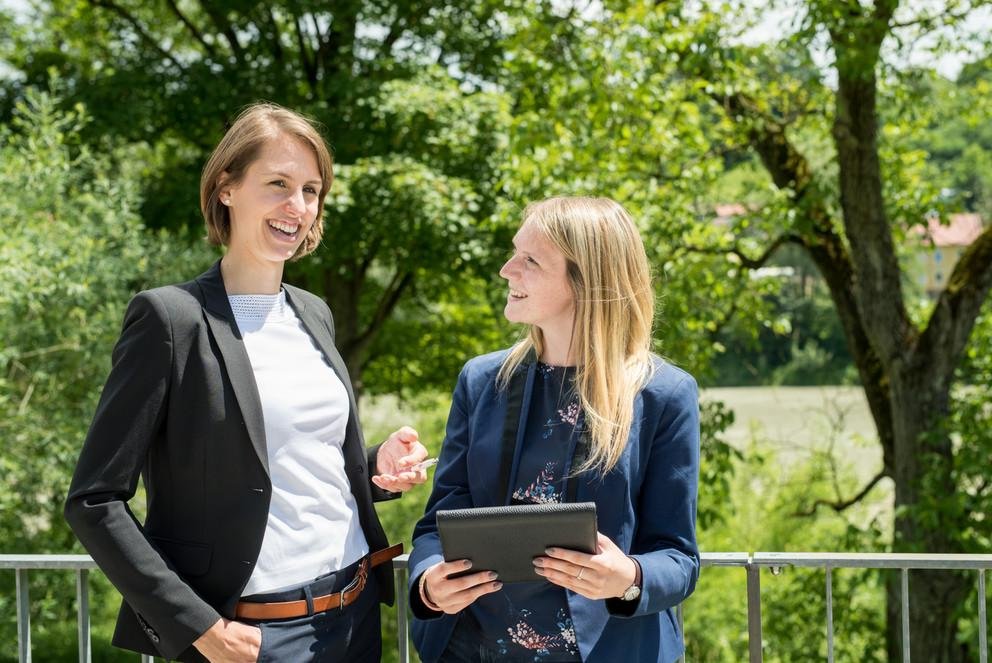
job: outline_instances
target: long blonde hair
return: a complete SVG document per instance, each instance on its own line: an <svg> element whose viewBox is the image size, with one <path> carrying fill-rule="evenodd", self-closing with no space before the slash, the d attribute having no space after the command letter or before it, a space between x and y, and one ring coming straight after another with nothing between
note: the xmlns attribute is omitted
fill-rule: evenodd
<svg viewBox="0 0 992 663"><path fill-rule="evenodd" d="M575 197L555 197L528 205L524 210L522 225L530 224L551 241L567 259L567 273L575 298L575 314L571 344L577 351L576 385L590 440L589 455L576 472L597 468L605 474L617 464L625 447L633 419L633 404L637 394L653 373L653 360L650 352L654 311L654 298L648 261L640 235L631 216L619 203L607 198ZM532 349L540 356L545 347L541 329L532 325L527 336L512 348L500 369L496 384L503 388Z"/></svg>

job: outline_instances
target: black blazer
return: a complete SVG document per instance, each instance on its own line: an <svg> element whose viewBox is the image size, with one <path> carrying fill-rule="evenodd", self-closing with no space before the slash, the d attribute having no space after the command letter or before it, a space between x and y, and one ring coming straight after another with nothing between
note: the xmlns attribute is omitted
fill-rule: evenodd
<svg viewBox="0 0 992 663"><path fill-rule="evenodd" d="M115 646L182 661L204 661L191 644L221 616L234 619L236 605L256 563L266 525L271 491L261 406L252 369L225 290L219 262L195 280L138 293L130 302L113 356L113 364L75 470L64 513L76 535L124 598L113 640ZM371 551L387 547L386 538L372 503L395 496L371 484L378 447L366 449L356 415L356 403L346 367L335 347L332 316L323 299L285 284L286 298L347 389L351 408L343 450L346 472L357 502L361 525ZM134 495L140 474L147 494L147 517L142 525L127 504ZM377 568L381 600L391 604L394 591L389 564Z"/></svg>

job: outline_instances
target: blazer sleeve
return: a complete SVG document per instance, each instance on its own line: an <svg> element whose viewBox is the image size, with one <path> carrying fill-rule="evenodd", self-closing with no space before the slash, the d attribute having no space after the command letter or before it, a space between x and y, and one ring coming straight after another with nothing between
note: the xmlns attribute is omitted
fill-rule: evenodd
<svg viewBox="0 0 992 663"><path fill-rule="evenodd" d="M170 316L160 297L151 291L137 294L128 305L121 334L113 352L112 367L76 467L63 514L78 538L134 611L146 633L166 658L175 658L221 617L217 611L199 597L180 577L150 541L127 504L134 495L150 446L163 429L172 371L173 338Z"/></svg>
<svg viewBox="0 0 992 663"><path fill-rule="evenodd" d="M382 443L380 443L372 447L366 447L367 457L367 463L369 470L368 475L368 479L372 494L373 502L380 502L398 499L403 496L404 492L395 492L386 490L381 488L371 481L371 478L379 473L377 467L377 456Z"/></svg>
<svg viewBox="0 0 992 663"><path fill-rule="evenodd" d="M698 484L700 434L697 386L693 378L687 375L672 390L663 407L647 460L643 487L638 501L634 537L630 552L640 565L642 572L642 590L638 601L627 602L617 599L608 599L605 604L612 615L622 617L638 616L666 610L682 602L693 592L698 577L700 562L695 530Z"/></svg>
<svg viewBox="0 0 992 663"><path fill-rule="evenodd" d="M429 619L441 617L443 613L431 610L421 600L419 592L419 580L424 571L435 564L444 561L436 525L436 512L440 509L470 508L474 506L467 482L467 462L470 422L469 412L470 406L467 372L464 368L457 381L447 422L445 436L436 468L434 485L423 516L416 526L412 538L413 547L409 559L409 591L411 608L415 616L421 619Z"/></svg>

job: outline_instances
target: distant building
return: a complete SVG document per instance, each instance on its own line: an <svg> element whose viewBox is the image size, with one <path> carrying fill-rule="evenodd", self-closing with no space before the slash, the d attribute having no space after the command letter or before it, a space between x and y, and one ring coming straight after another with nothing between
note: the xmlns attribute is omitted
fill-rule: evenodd
<svg viewBox="0 0 992 663"><path fill-rule="evenodd" d="M748 210L743 204L737 203L724 203L715 205L713 223L718 226L725 228L731 226L733 222L736 218L747 214Z"/></svg>
<svg viewBox="0 0 992 663"><path fill-rule="evenodd" d="M941 223L940 218L935 215L927 217L927 228L919 228L919 234L922 238L922 243L914 259L915 267L912 277L915 283L931 298L936 298L945 287L957 261L969 245L976 240L983 231L983 225L980 215L972 213L951 214L946 224Z"/></svg>
<svg viewBox="0 0 992 663"><path fill-rule="evenodd" d="M943 223L937 214L926 216L926 226L916 226L910 240L914 247L906 276L930 298L935 299L944 289L957 261L971 243L985 230L980 215L975 213L957 213L947 216L947 223ZM811 270L809 274L794 266L766 266L751 272L750 278L776 278L801 284L801 292L808 295L812 292L812 279L819 279L819 275ZM730 228L738 218L752 212L745 205L738 203L721 203L714 205L711 219L714 226L721 228ZM808 276L813 278L807 283Z"/></svg>

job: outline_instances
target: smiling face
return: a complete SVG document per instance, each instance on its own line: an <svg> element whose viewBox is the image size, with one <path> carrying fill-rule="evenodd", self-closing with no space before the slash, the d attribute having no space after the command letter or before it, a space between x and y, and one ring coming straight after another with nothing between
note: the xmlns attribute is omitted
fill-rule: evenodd
<svg viewBox="0 0 992 663"><path fill-rule="evenodd" d="M571 337L575 311L575 297L568 275L567 259L557 247L532 224L526 222L513 238L514 254L504 265L499 274L508 281L509 291L504 312L506 318L512 322L531 324L539 328L549 343L566 343Z"/></svg>
<svg viewBox="0 0 992 663"><path fill-rule="evenodd" d="M240 182L229 186L221 186L220 201L229 208L231 223L230 228L229 255L262 263L282 263L293 256L309 231L320 209L319 193L323 184L314 151L303 141L281 133L265 143L256 159L246 170Z"/></svg>

